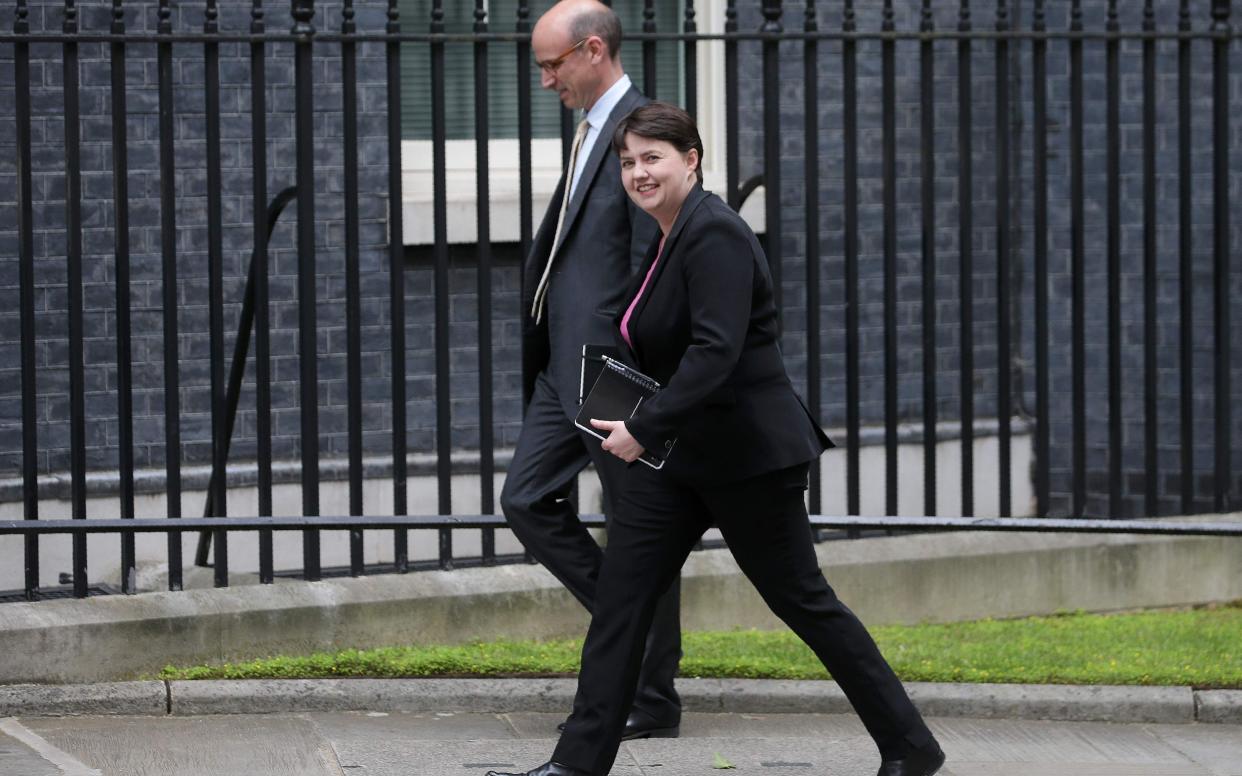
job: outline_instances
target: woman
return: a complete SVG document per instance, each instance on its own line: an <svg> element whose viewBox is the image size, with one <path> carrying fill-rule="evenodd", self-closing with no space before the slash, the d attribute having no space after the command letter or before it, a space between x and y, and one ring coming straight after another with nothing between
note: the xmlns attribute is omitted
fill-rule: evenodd
<svg viewBox="0 0 1242 776"><path fill-rule="evenodd" d="M691 548L708 527L718 527L739 565L772 610L812 648L847 695L881 752L880 776L931 776L945 762L943 753L861 622L834 594L818 567L803 497L810 465L831 444L791 387L778 346L777 316L766 259L752 231L723 201L701 188L702 144L692 118L674 106L654 101L621 120L614 138L627 194L658 221L662 235L651 247L616 319L618 344L629 361L665 386L628 421L591 421L607 435L602 448L631 464L646 450L668 454L663 469L630 465L618 502L600 574L596 604L584 648L574 709L551 760L525 776L606 776L616 756L635 689L645 639L659 595L677 575Z"/></svg>

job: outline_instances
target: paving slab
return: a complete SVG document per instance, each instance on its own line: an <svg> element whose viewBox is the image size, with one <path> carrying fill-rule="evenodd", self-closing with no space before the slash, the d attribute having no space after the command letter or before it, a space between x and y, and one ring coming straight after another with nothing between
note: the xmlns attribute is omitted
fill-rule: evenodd
<svg viewBox="0 0 1242 776"><path fill-rule="evenodd" d="M333 750L308 720L287 716L216 716L191 718L113 717L39 718L23 720L23 724L56 749L95 769L102 776L344 776ZM5 772L3 776L25 776Z"/></svg>
<svg viewBox="0 0 1242 776"><path fill-rule="evenodd" d="M951 722L941 719L934 722L933 729L946 752L951 752L953 761L1003 763L1036 762L1083 765L1090 764L1131 763L1137 765L1184 764L1188 759L1140 725L1121 725L1102 723L1061 723L1029 721L959 719Z"/></svg>
<svg viewBox="0 0 1242 776"><path fill-rule="evenodd" d="M71 716L0 720L0 776L405 776L479 776L493 768L523 770L544 762L553 750L560 713L540 712L477 713L360 711L174 717ZM1242 726L1221 724L1128 724L1007 720L940 717L928 721L950 757L943 776L1242 776ZM717 756L735 767L729 773L739 776L872 776L880 757L855 715L691 712L683 718L682 738L625 742L611 776L722 776ZM25 739L4 738L6 729L24 731Z"/></svg>
<svg viewBox="0 0 1242 776"><path fill-rule="evenodd" d="M305 715L325 738L334 741L340 739L364 739L379 749L388 741L401 739L453 741L458 740L497 740L515 737L515 731L504 715L480 714L467 714L455 712L345 712L341 713L315 713ZM554 723L543 731L545 737L553 735L556 727ZM539 715L552 720L563 719L563 715Z"/></svg>
<svg viewBox="0 0 1242 776"><path fill-rule="evenodd" d="M823 738L795 739L738 737L717 738L713 737L629 742L624 747L638 764L644 776L719 776L723 773L772 776L871 776L878 768L880 758L870 740L850 737L843 739L828 735ZM716 767L718 755L734 767L724 772Z"/></svg>
<svg viewBox="0 0 1242 776"><path fill-rule="evenodd" d="M1159 725L1147 726L1147 730L1187 758L1205 767L1215 776L1242 776L1242 728L1235 726L1200 725Z"/></svg>
<svg viewBox="0 0 1242 776"><path fill-rule="evenodd" d="M865 730L853 715L725 713L688 712L682 715L681 738L742 736L755 737L811 738L826 735L828 730L840 730L865 738ZM553 738L556 734L556 725L565 720L563 714L513 713L504 715L518 738Z"/></svg>
<svg viewBox="0 0 1242 776"><path fill-rule="evenodd" d="M944 768L937 776L1009 776L1055 776L1088 776L1211 776L1210 772L1192 764L1180 765L1141 765L1128 763L1114 764L1086 763L1059 763L1054 773L1048 765L1024 763L1006 764L1002 770L994 763L955 762L951 767Z"/></svg>
<svg viewBox="0 0 1242 776"><path fill-rule="evenodd" d="M22 774L26 776L62 776L63 770L42 757L32 748L0 727L0 774Z"/></svg>
<svg viewBox="0 0 1242 776"><path fill-rule="evenodd" d="M342 768L346 773L372 776L481 776L489 770L523 771L547 761L554 741L523 740L517 739L448 741L400 739L389 740L385 746L377 747L369 737L338 736L329 734ZM620 758L611 776L640 776L643 772L628 758ZM673 776L675 772L665 771L663 776Z"/></svg>

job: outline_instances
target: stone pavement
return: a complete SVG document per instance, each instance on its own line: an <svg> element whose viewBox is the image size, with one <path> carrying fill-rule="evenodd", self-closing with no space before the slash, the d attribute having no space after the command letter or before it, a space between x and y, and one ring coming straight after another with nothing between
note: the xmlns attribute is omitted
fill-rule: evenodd
<svg viewBox="0 0 1242 776"><path fill-rule="evenodd" d="M210 681L142 681L77 685L0 685L0 776L481 776L488 768L525 769L542 763L554 748L554 728L571 705L575 684L570 678L535 679L354 679ZM1242 776L1242 691L1152 687L910 683L906 686L950 754L945 776ZM691 776L721 773L715 765L732 764L734 773L761 776L872 776L878 757L839 688L830 681L683 679L678 684L687 712L680 740L633 741L623 747L613 772L617 776Z"/></svg>
<svg viewBox="0 0 1242 776"><path fill-rule="evenodd" d="M555 725L563 716L555 713L405 712L354 711L192 716L113 716L11 717L0 719L0 776L480 776L490 768L528 768L543 762L552 750ZM944 776L1242 776L1242 726L1227 724L1186 724L1071 722L936 717L928 720L949 754ZM681 739L629 742L622 748L613 776L719 776L717 755L734 766L737 776L873 776L879 761L863 729L852 715L827 714L723 713L687 713Z"/></svg>

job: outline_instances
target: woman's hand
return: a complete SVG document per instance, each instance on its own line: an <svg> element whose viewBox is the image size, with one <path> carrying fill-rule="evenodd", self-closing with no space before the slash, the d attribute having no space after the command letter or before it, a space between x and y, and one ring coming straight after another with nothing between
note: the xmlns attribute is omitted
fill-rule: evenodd
<svg viewBox="0 0 1242 776"><path fill-rule="evenodd" d="M591 419L591 425L599 430L609 432L608 437L602 442L602 449L629 463L636 461L645 451L644 447L629 433L623 421L612 421Z"/></svg>

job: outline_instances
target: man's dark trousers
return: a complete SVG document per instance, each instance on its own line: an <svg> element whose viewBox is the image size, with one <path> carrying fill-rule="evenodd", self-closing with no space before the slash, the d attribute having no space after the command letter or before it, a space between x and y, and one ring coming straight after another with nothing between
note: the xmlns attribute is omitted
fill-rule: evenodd
<svg viewBox="0 0 1242 776"><path fill-rule="evenodd" d="M556 576L589 612L593 612L603 552L582 524L568 497L575 478L589 462L593 463L603 485L605 513L610 514L625 464L600 448L600 440L578 429L566 415L561 402L545 372L538 377L500 499L510 527L534 557ZM673 684L681 654L679 611L679 584L674 583L659 603L648 637L633 706L660 721L680 718L680 701Z"/></svg>

